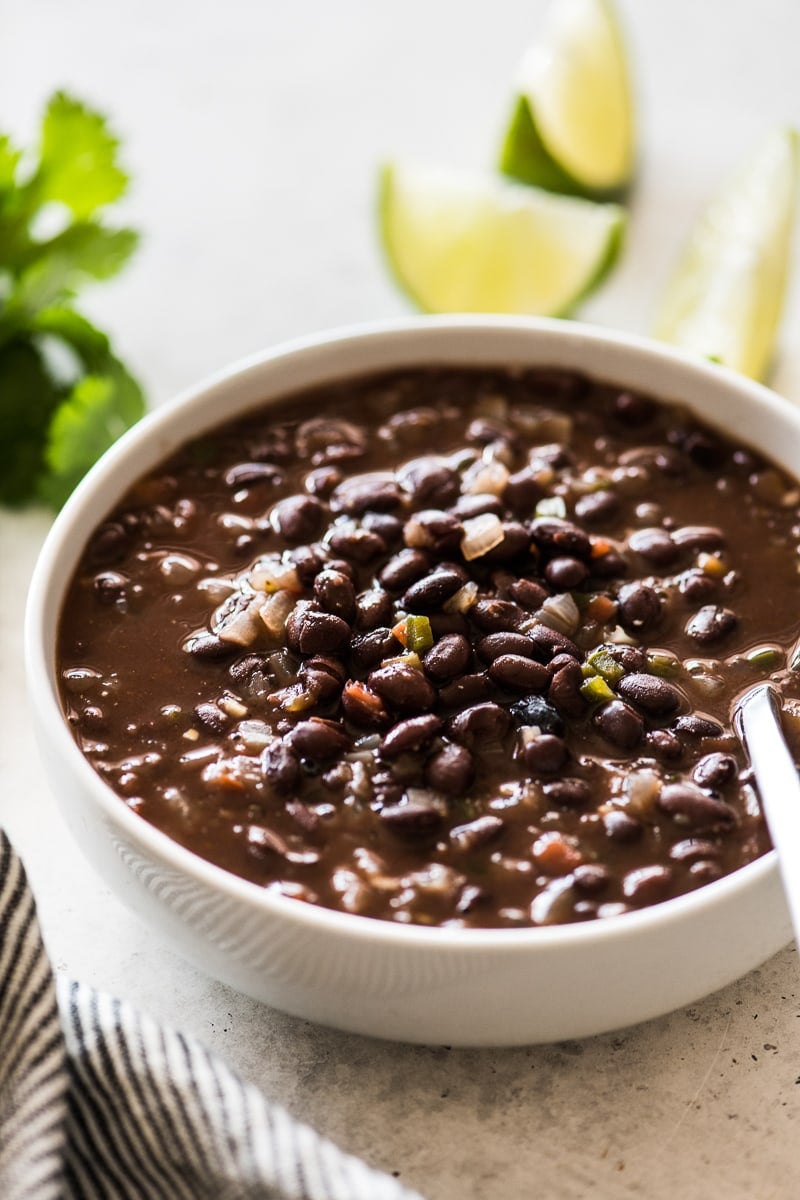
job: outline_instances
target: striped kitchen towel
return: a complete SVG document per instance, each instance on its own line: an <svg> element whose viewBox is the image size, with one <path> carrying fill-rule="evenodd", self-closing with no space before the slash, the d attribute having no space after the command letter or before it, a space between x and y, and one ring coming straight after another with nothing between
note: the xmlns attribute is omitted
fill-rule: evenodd
<svg viewBox="0 0 800 1200"><path fill-rule="evenodd" d="M191 1039L162 1027L123 1002L72 982L56 985L40 935L34 902L22 865L4 833L0 830L0 1197L4 1200L282 1200L422 1200L391 1177L375 1171L288 1116Z"/></svg>

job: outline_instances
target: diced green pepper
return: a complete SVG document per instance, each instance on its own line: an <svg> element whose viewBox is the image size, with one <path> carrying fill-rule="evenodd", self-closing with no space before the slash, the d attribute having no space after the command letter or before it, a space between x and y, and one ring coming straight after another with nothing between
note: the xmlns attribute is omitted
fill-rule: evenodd
<svg viewBox="0 0 800 1200"><path fill-rule="evenodd" d="M779 666L783 657L780 651L771 647L762 647L751 652L746 656L748 662L754 666L761 668L768 669ZM797 669L794 660L791 668Z"/></svg>
<svg viewBox="0 0 800 1200"><path fill-rule="evenodd" d="M681 670L681 665L680 660L671 655L662 653L652 653L647 655L648 661L648 669L650 673L665 678L673 677L679 674Z"/></svg>
<svg viewBox="0 0 800 1200"><path fill-rule="evenodd" d="M596 674L600 676L610 684L616 684L625 674L623 667L601 646L592 651L587 658L587 662Z"/></svg>
<svg viewBox="0 0 800 1200"><path fill-rule="evenodd" d="M406 641L407 647L410 651L423 652L433 647L434 639L429 618L425 616L410 615L406 619Z"/></svg>
<svg viewBox="0 0 800 1200"><path fill-rule="evenodd" d="M591 703L603 703L615 699L615 694L606 681L601 675L593 675L584 682L580 689L581 695Z"/></svg>

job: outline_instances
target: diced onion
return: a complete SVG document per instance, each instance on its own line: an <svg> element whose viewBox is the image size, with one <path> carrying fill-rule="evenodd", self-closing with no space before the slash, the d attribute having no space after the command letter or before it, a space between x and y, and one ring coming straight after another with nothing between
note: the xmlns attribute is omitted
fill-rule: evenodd
<svg viewBox="0 0 800 1200"><path fill-rule="evenodd" d="M508 482L509 476L508 468L498 458L494 458L489 461L482 460L477 463L465 473L462 491L467 494L473 495L480 494L502 495Z"/></svg>
<svg viewBox="0 0 800 1200"><path fill-rule="evenodd" d="M278 640L284 637L286 621L295 606L295 596L285 589L269 595L260 605L258 611L264 627L272 638Z"/></svg>
<svg viewBox="0 0 800 1200"><path fill-rule="evenodd" d="M576 631L580 622L580 613L576 604L570 593L566 592L547 598L535 615L536 615L542 623L559 632L570 636Z"/></svg>
<svg viewBox="0 0 800 1200"><path fill-rule="evenodd" d="M496 514L486 513L463 521L464 533L461 540L461 550L464 558L468 561L481 557L503 541L505 535L501 520Z"/></svg>
<svg viewBox="0 0 800 1200"><path fill-rule="evenodd" d="M455 613L464 613L475 604L478 593L478 585L474 581L470 581L465 584L451 597L442 606L444 611L450 614Z"/></svg>
<svg viewBox="0 0 800 1200"><path fill-rule="evenodd" d="M646 815L653 810L660 792L662 784L659 776L652 771L646 770L639 770L628 775L625 779L623 787L624 803L626 810L637 815Z"/></svg>
<svg viewBox="0 0 800 1200"><path fill-rule="evenodd" d="M259 615L260 599L255 599L244 608L233 614L217 631L220 640L245 647L253 645L261 633L262 625Z"/></svg>

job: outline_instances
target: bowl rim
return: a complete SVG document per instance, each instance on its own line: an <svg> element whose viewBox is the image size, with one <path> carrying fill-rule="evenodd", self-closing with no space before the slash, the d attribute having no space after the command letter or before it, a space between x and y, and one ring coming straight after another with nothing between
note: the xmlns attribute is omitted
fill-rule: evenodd
<svg viewBox="0 0 800 1200"><path fill-rule="evenodd" d="M254 910L320 932L434 952L453 951L469 956L549 948L571 953L585 946L625 940L678 923L702 910L729 904L731 896L758 888L777 873L777 855L774 849L723 877L666 901L599 921L514 928L456 928L407 924L347 913L298 900L242 878L198 856L129 808L90 764L71 735L59 701L50 646L58 623L59 603L52 621L47 617L55 570L66 542L74 538L72 528L120 465L149 443L179 413L221 389L240 386L279 363L369 341L387 339L385 369L392 369L391 345L413 335L421 337L419 363L425 362L425 340L443 332L530 333L588 346L609 345L654 363L668 363L685 372L735 389L777 415L793 415L800 428L800 411L774 391L725 367L692 356L650 338L575 321L479 314L425 315L349 324L287 340L238 360L210 374L152 410L118 440L89 471L57 515L41 549L29 587L25 613L24 642L27 685L42 725L104 819L167 868L189 877L228 900L242 902ZM73 568L85 543L82 538L68 557ZM373 369L360 365L349 372L355 376ZM240 416L256 404L239 407L230 417ZM56 590L60 603L67 580L62 579ZM274 398L292 393L292 387L275 391ZM326 378L346 378L346 371Z"/></svg>

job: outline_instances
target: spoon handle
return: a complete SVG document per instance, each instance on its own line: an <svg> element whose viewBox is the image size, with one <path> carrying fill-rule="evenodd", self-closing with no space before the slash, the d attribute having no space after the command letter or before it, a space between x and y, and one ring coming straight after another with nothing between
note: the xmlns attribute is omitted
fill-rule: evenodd
<svg viewBox="0 0 800 1200"><path fill-rule="evenodd" d="M765 683L753 689L741 702L738 711L743 738L757 782L761 803L777 853L785 893L796 938L800 942L800 779L784 739L780 723L780 709L772 687Z"/></svg>

